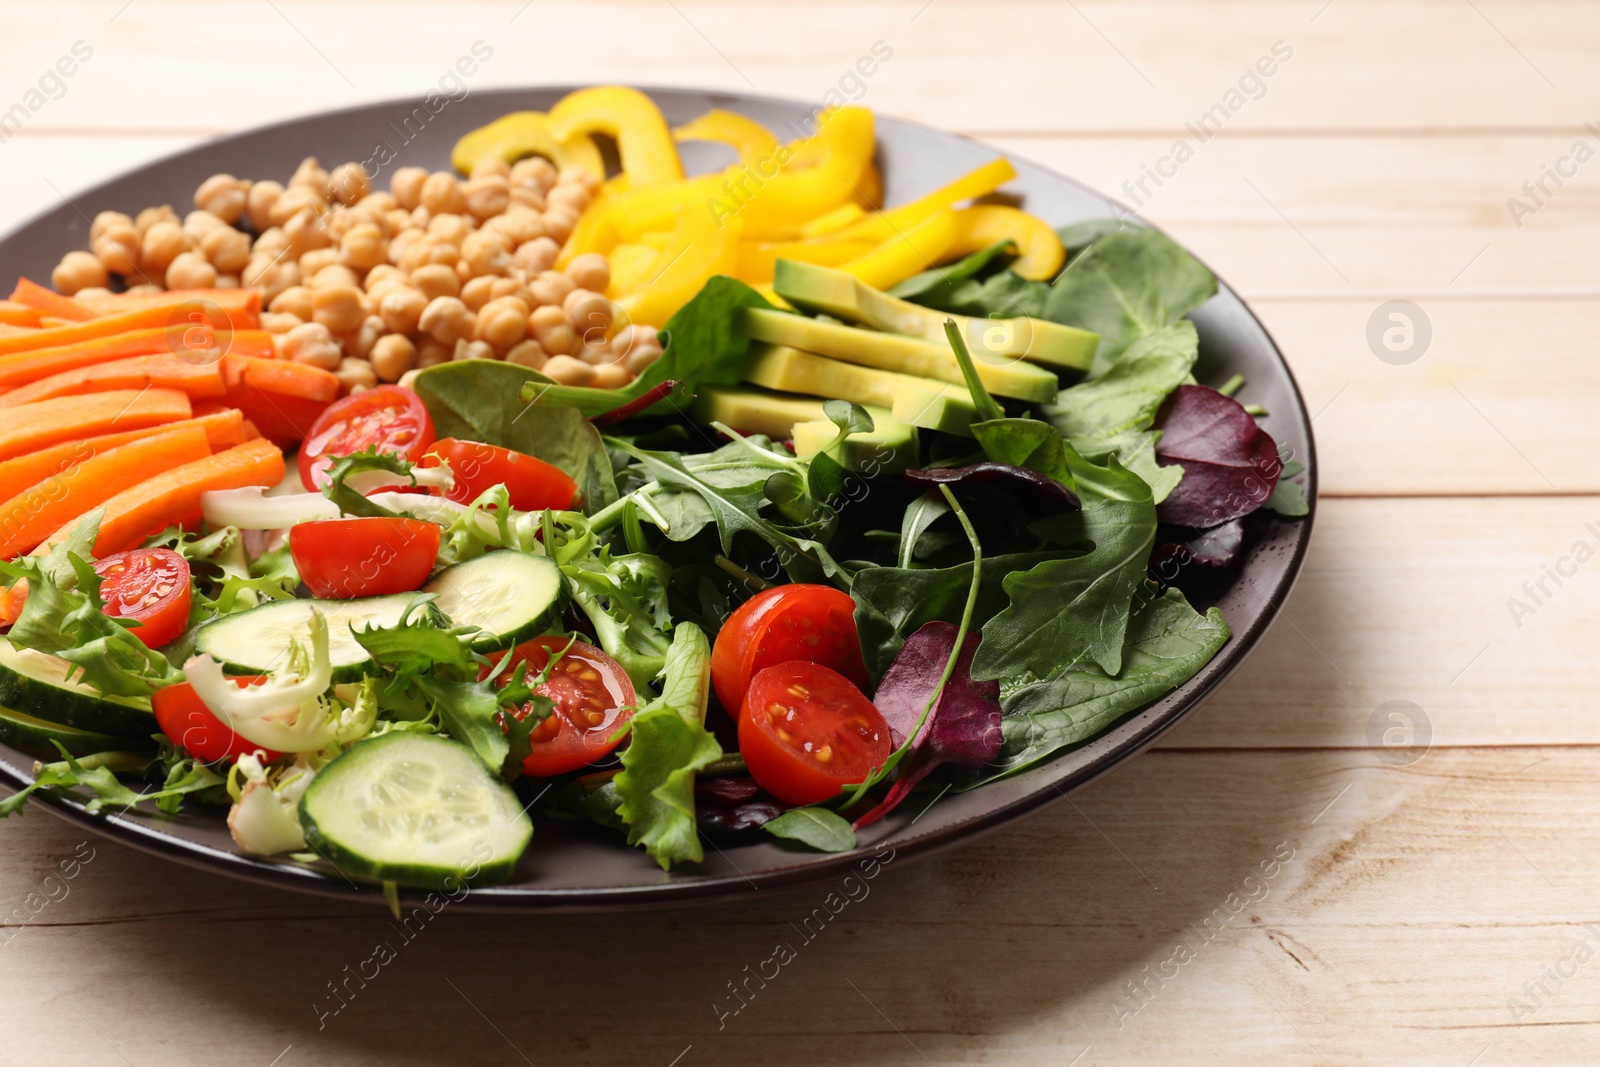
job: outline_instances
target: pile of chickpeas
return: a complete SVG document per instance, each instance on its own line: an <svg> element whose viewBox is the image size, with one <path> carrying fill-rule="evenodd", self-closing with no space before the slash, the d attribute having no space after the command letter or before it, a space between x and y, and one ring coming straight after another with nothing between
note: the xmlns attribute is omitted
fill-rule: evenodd
<svg viewBox="0 0 1600 1067"><path fill-rule="evenodd" d="M279 357L331 370L350 394L383 382L407 385L415 371L452 360L500 359L538 370L561 384L615 388L626 384L662 354L655 325L621 323L621 310L603 296L611 280L607 258L598 252L576 256L561 270L554 267L599 181L581 170L558 171L543 158L482 162L464 182L454 174L407 166L393 172L389 191L374 191L362 165L348 162L329 171L307 157L286 184L213 175L194 193L195 210L180 218L170 206L147 208L134 217L106 210L91 225L91 252L68 252L51 276L63 295L105 294L112 275L122 276L129 292L249 286L261 290L263 328L274 334Z"/></svg>

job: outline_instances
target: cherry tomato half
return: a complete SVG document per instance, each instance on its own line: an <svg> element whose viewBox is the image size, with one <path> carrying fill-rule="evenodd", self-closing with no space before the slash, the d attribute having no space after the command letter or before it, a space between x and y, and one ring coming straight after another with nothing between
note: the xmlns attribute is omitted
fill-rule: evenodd
<svg viewBox="0 0 1600 1067"><path fill-rule="evenodd" d="M436 466L438 457L449 463L456 480L446 498L459 503L469 504L486 490L497 484L505 484L511 507L518 510L531 511L550 509L565 510L572 504L577 488L575 481L559 468L535 457L484 443L447 438L435 441L421 461L422 466Z"/></svg>
<svg viewBox="0 0 1600 1067"><path fill-rule="evenodd" d="M553 699L554 711L531 735L531 752L523 761L524 774L545 778L577 770L610 753L620 741L612 738L632 716L637 702L633 684L620 664L596 647L561 636L542 636L519 645L510 653L521 662L507 671L524 670L529 681L543 671L553 656L561 655L544 682L533 685L533 692ZM525 708L517 716L526 716Z"/></svg>
<svg viewBox="0 0 1600 1067"><path fill-rule="evenodd" d="M355 517L298 523L289 530L290 551L303 582L316 598L343 599L408 592L419 588L429 576L439 552L441 529L436 523L399 517Z"/></svg>
<svg viewBox="0 0 1600 1067"><path fill-rule="evenodd" d="M427 409L415 392L392 385L381 385L333 402L317 419L299 451L298 466L302 484L310 491L319 492L327 480L325 471L331 464L331 456L350 455L374 446L382 453L400 455L414 463L435 440L435 431Z"/></svg>
<svg viewBox="0 0 1600 1067"><path fill-rule="evenodd" d="M191 684L183 682L156 691L151 698L153 712L160 728L170 741L204 762L232 761L245 754L259 750L267 760L276 759L280 754L249 742L238 735L218 718L196 694ZM245 676L231 679L241 688L263 681L266 676Z"/></svg>
<svg viewBox="0 0 1600 1067"><path fill-rule="evenodd" d="M130 631L150 648L161 647L177 637L188 627L192 599L191 572L187 561L175 551L163 548L145 548L113 554L98 561L93 568L102 579L100 591L106 615L134 620L142 624Z"/></svg>
<svg viewBox="0 0 1600 1067"><path fill-rule="evenodd" d="M765 790L789 804L803 805L821 802L837 795L845 785L864 780L874 768L881 767L893 750L888 723L858 687L840 673L818 664L793 660L758 672L750 681L738 727L739 748L752 777Z"/></svg>
<svg viewBox="0 0 1600 1067"><path fill-rule="evenodd" d="M842 674L862 690L869 684L854 620L854 603L849 595L828 585L792 584L765 590L742 604L721 627L714 645L711 665L713 685L722 706L737 718L752 677L765 668L795 660L820 664Z"/></svg>

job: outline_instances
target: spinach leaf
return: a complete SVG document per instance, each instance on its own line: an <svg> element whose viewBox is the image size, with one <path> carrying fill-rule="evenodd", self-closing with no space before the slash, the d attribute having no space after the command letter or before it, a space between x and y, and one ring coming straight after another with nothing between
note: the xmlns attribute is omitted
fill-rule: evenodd
<svg viewBox="0 0 1600 1067"><path fill-rule="evenodd" d="M1131 616L1121 671L1112 675L1085 664L1050 679L1003 687L1002 750L995 770L960 786L964 790L1023 770L1096 735L1123 716L1147 704L1186 681L1208 663L1231 635L1219 610L1212 607L1204 617L1193 610L1176 589L1142 603Z"/></svg>
<svg viewBox="0 0 1600 1067"><path fill-rule="evenodd" d="M1302 517L1309 513L1309 505L1306 498L1303 485L1289 480L1304 471L1304 465L1298 461L1290 461L1285 463L1272 493L1262 507L1285 517Z"/></svg>
<svg viewBox="0 0 1600 1067"><path fill-rule="evenodd" d="M642 392L665 380L678 380L689 395L700 385L721 384L736 385L741 382L750 341L742 326L742 313L746 308L773 309L773 305L754 289L730 277L719 275L712 277L692 299L670 318L662 331L667 335L662 357L641 373L632 386Z"/></svg>
<svg viewBox="0 0 1600 1067"><path fill-rule="evenodd" d="M1124 431L1149 429L1165 397L1189 378L1198 354L1198 337L1192 322L1179 321L1143 336L1121 353L1101 375L1060 391L1055 401L1043 407L1042 414L1084 454L1086 441L1099 445Z"/></svg>
<svg viewBox="0 0 1600 1067"><path fill-rule="evenodd" d="M811 806L791 809L765 822L762 827L777 837L800 842L817 851L830 853L848 851L856 846L856 837L850 823L840 816L825 808Z"/></svg>
<svg viewBox="0 0 1600 1067"><path fill-rule="evenodd" d="M956 310L951 301L962 302L969 289L963 285L985 271L995 261L1016 256L1016 245L1010 240L1004 238L953 263L931 269L907 279L889 290L891 295L930 307L951 311Z"/></svg>

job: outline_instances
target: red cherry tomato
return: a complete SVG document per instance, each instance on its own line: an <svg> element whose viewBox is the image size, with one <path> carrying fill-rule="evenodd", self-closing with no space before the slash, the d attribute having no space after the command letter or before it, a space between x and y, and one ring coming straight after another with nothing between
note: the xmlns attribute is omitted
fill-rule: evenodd
<svg viewBox="0 0 1600 1067"><path fill-rule="evenodd" d="M524 774L545 778L577 770L610 753L621 741L613 737L633 715L637 698L631 681L621 665L595 646L558 636L542 636L519 645L510 653L520 661L507 671L524 670L530 683L556 655L561 655L545 681L532 686L534 693L553 699L554 711L531 735L531 752L523 761ZM526 716L526 709L520 710L518 718Z"/></svg>
<svg viewBox="0 0 1600 1067"><path fill-rule="evenodd" d="M221 721L199 698L191 684L184 682L158 690L152 695L152 709L162 732L170 741L204 762L233 761L242 755L260 750L267 760L276 759L281 753L265 749L242 738ZM265 680L264 676L247 676L231 679L240 689Z"/></svg>
<svg viewBox="0 0 1600 1067"><path fill-rule="evenodd" d="M840 673L864 690L869 685L854 621L854 602L848 594L827 585L790 584L763 591L742 604L721 627L714 645L711 665L713 686L724 709L737 718L752 677L765 668L795 660L820 664Z"/></svg>
<svg viewBox="0 0 1600 1067"><path fill-rule="evenodd" d="M176 552L163 548L136 549L107 556L96 563L93 570L102 578L100 592L106 615L134 620L142 624L130 631L150 648L160 647L178 637L188 626L192 598L191 571L187 561Z"/></svg>
<svg viewBox="0 0 1600 1067"><path fill-rule="evenodd" d="M299 523L289 530L290 551L303 582L315 597L327 599L346 599L408 592L419 588L429 577L439 551L442 529L435 523L399 517L355 517Z"/></svg>
<svg viewBox="0 0 1600 1067"><path fill-rule="evenodd" d="M349 455L374 446L382 453L400 455L414 463L435 440L435 430L426 408L415 392L392 385L381 385L333 402L316 420L299 451L298 466L301 479L306 489L318 493L327 482L326 470L331 464L331 456Z"/></svg>
<svg viewBox="0 0 1600 1067"><path fill-rule="evenodd" d="M575 481L559 468L535 457L483 443L447 438L435 442L421 461L421 466L436 466L440 458L449 463L456 480L446 498L459 503L470 503L486 490L497 484L507 486L511 508L526 511L551 509L564 510L571 505L577 489Z"/></svg>
<svg viewBox="0 0 1600 1067"><path fill-rule="evenodd" d="M750 680L738 729L740 750L751 776L765 790L789 804L813 804L837 796L845 785L864 780L872 770L882 766L892 751L890 729L879 711L848 678L820 664L792 661L763 669Z"/></svg>

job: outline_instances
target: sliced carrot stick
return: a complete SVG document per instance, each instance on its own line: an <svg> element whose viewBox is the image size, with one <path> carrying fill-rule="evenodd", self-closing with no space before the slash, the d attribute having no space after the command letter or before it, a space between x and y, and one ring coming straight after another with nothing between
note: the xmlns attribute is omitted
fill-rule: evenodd
<svg viewBox="0 0 1600 1067"><path fill-rule="evenodd" d="M255 290L240 288L226 289L207 289L173 290L162 293L108 293L95 296L81 296L74 299L99 315L105 316L175 301L204 301L231 315L258 316L260 308L259 295Z"/></svg>
<svg viewBox="0 0 1600 1067"><path fill-rule="evenodd" d="M167 472L211 457L204 429L192 426L135 441L96 455L38 483L0 505L0 560L28 553L55 530L73 522L92 509L122 493Z"/></svg>
<svg viewBox="0 0 1600 1067"><path fill-rule="evenodd" d="M0 324L25 327L38 327L40 318L38 311L31 307L12 301L0 301Z"/></svg>
<svg viewBox="0 0 1600 1067"><path fill-rule="evenodd" d="M174 353L197 362L205 361L184 336L187 330L155 327L139 329L65 345L0 356L0 392L82 367L135 356ZM215 349L248 357L271 357L274 353L271 334L254 329L210 334ZM0 335L0 344L7 339Z"/></svg>
<svg viewBox="0 0 1600 1067"><path fill-rule="evenodd" d="M174 390L147 389L143 390L122 390L47 400L9 410L0 422L0 460L5 460L65 441L179 421L192 417L187 395Z"/></svg>
<svg viewBox="0 0 1600 1067"><path fill-rule="evenodd" d="M208 322L213 329L220 331L254 329L259 326L259 291L250 289L237 291L249 295L238 302L243 305L233 310L211 301L185 299L179 294L169 293L159 300L80 323L40 330L31 336L0 337L0 355L64 346L142 329L172 327L183 329L193 322L198 325Z"/></svg>
<svg viewBox="0 0 1600 1067"><path fill-rule="evenodd" d="M207 491L255 486L270 487L283 479L285 467L281 450L266 440L256 440L161 473L106 500L95 548L97 558L132 548L149 535L171 526L197 522L200 516L200 496ZM51 534L38 551L64 539L71 533L71 522Z"/></svg>
<svg viewBox="0 0 1600 1067"><path fill-rule="evenodd" d="M221 451L260 436L255 427L247 422L238 410L226 409L186 420L117 433L72 440L34 451L0 463L0 501L7 500L37 483L108 450L142 439L190 427L197 427L205 433L211 451Z"/></svg>
<svg viewBox="0 0 1600 1067"><path fill-rule="evenodd" d="M89 307L70 297L57 293L26 278L20 278L10 296L9 300L37 309L43 316L51 316L71 322L82 322L96 317L97 313Z"/></svg>
<svg viewBox="0 0 1600 1067"><path fill-rule="evenodd" d="M39 331L37 326L31 327L11 325L0 321L0 337L19 336L25 336Z"/></svg>
<svg viewBox="0 0 1600 1067"><path fill-rule="evenodd" d="M305 399L327 403L337 398L341 382L332 372L305 364L285 360L230 353L225 359L224 373L231 388L237 388L240 384L271 393L301 397Z"/></svg>
<svg viewBox="0 0 1600 1067"><path fill-rule="evenodd" d="M225 393L219 361L196 365L169 353L116 360L58 374L0 394L0 407L12 407L64 396L123 389L152 387L180 390L192 398L220 397Z"/></svg>

